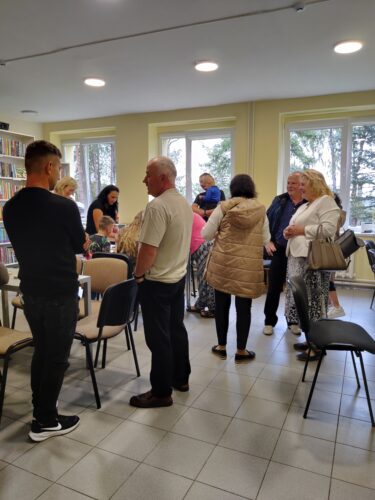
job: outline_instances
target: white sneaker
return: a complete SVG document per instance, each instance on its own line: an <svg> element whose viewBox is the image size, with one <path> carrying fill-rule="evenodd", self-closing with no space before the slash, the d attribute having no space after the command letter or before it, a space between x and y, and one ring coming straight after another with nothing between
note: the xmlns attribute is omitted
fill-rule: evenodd
<svg viewBox="0 0 375 500"><path fill-rule="evenodd" d="M263 329L263 334L266 335L272 335L273 333L273 327L270 325L265 325Z"/></svg>
<svg viewBox="0 0 375 500"><path fill-rule="evenodd" d="M293 324L288 327L288 328L291 333L297 336L301 335L301 330L298 324Z"/></svg>
<svg viewBox="0 0 375 500"><path fill-rule="evenodd" d="M330 320L331 319L342 317L346 315L344 310L343 307L339 306L341 307L331 307L328 309L327 316Z"/></svg>

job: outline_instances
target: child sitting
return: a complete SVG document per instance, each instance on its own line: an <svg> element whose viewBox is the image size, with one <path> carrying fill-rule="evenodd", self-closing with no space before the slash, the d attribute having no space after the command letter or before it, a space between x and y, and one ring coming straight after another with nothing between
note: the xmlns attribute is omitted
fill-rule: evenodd
<svg viewBox="0 0 375 500"><path fill-rule="evenodd" d="M109 237L113 231L115 222L110 216L103 215L99 222L99 229L98 233L90 236L91 243L88 250L90 254L98 252L110 252L110 242Z"/></svg>
<svg viewBox="0 0 375 500"><path fill-rule="evenodd" d="M220 201L221 197L221 193L219 189L216 185L215 185L208 187L204 195L202 195L202 199L206 204L210 204L213 203L218 204Z"/></svg>

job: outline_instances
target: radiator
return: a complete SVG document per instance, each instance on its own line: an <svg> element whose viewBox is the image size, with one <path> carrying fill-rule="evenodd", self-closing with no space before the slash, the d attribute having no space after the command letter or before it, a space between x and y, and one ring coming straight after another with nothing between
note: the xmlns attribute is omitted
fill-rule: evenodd
<svg viewBox="0 0 375 500"><path fill-rule="evenodd" d="M354 279L355 275L354 269L355 265L355 254L352 254L350 258L350 262L348 267L346 270L340 271L336 271L335 274L335 278L345 280L350 279Z"/></svg>

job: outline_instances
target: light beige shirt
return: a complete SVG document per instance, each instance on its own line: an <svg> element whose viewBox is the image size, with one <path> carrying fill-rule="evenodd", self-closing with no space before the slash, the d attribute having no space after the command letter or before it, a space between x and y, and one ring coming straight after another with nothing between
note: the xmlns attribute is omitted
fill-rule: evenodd
<svg viewBox="0 0 375 500"><path fill-rule="evenodd" d="M185 276L186 272L191 238L193 214L190 206L182 195L180 195L176 189L169 189L154 199L147 205L145 213L139 241L159 248L158 249L156 259L152 267L146 274L145 278L154 281L159 281L165 283L176 283Z"/></svg>
<svg viewBox="0 0 375 500"><path fill-rule="evenodd" d="M323 238L334 238L337 229L337 225L340 214L340 210L333 198L327 195L323 195L312 202L301 205L291 219L289 225L302 225L305 229L305 235L296 236L288 240L286 255L291 255L294 257L307 257L309 244L309 241L315 239L319 225L322 224L323 234Z"/></svg>

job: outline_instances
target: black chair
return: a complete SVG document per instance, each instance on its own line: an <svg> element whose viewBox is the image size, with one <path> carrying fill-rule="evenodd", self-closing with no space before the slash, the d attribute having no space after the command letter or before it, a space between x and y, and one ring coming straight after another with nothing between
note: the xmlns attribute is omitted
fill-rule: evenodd
<svg viewBox="0 0 375 500"><path fill-rule="evenodd" d="M134 341L131 325L134 315L134 308L137 292L137 285L134 279L130 279L108 287L105 291L100 306L99 313L87 316L77 323L76 331L74 338L80 341L85 347L87 365L89 369L92 381L96 402L97 408L101 408L101 403L96 380L93 361L90 346L97 342L98 346L103 342L102 368L105 367L107 347L107 340L116 336L125 330L126 336L130 341L132 351L137 375L139 377L140 373ZM97 348L96 363L99 352Z"/></svg>
<svg viewBox="0 0 375 500"><path fill-rule="evenodd" d="M374 279L375 277L375 242L371 240L365 240L365 244L367 256L368 258L369 264L374 274ZM371 303L370 308L371 309L373 305L375 297L375 288L374 290Z"/></svg>
<svg viewBox="0 0 375 500"><path fill-rule="evenodd" d="M309 346L308 351L309 356L313 345L315 350L320 350L320 354L304 413L303 417L306 418L314 390L323 357L327 351L332 350L347 351L351 353L352 360L358 388L360 388L359 379L355 361L354 354L359 358L372 426L375 427L375 423L370 399L366 375L362 356L362 352L366 351L375 355L375 341L360 325L350 322L332 319L323 319L313 322L309 320L308 309L308 299L306 286L302 277L291 277L289 281L296 306L300 322L300 326L305 335ZM302 381L304 381L308 363L308 359L305 364Z"/></svg>

